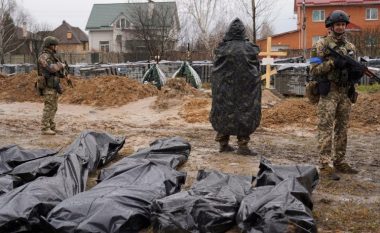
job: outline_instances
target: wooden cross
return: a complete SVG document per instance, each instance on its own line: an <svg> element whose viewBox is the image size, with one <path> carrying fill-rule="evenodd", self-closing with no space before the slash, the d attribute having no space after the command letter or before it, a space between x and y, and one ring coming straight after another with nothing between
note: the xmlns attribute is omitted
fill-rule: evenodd
<svg viewBox="0 0 380 233"><path fill-rule="evenodd" d="M287 56L287 53L285 52L276 52L271 50L272 47L271 42L272 38L268 36L267 41L267 51L265 52L261 52L260 51L259 56L266 56L266 74L262 76L262 80L263 79L265 78L266 82L266 88L269 89L270 89L270 76L277 73L276 70L271 70L271 63L273 63L273 58L270 57L273 56Z"/></svg>

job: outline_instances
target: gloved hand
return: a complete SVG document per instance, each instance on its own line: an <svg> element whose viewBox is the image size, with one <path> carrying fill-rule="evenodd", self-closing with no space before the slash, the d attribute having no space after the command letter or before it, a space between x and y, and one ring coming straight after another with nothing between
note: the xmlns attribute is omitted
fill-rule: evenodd
<svg viewBox="0 0 380 233"><path fill-rule="evenodd" d="M66 65L66 64L61 62L57 62L57 63L60 68L60 70L61 70L65 69Z"/></svg>
<svg viewBox="0 0 380 233"><path fill-rule="evenodd" d="M364 74L364 69L361 67L357 66L355 67L350 67L348 70L348 79L353 82L355 83L360 81L361 78Z"/></svg>
<svg viewBox="0 0 380 233"><path fill-rule="evenodd" d="M337 69L342 69L346 68L347 63L346 60L339 58L334 58L334 67Z"/></svg>

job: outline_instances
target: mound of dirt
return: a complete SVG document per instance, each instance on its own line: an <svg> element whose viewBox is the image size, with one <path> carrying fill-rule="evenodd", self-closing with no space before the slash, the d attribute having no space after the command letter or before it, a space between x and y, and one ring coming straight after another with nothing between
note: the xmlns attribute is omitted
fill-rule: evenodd
<svg viewBox="0 0 380 233"><path fill-rule="evenodd" d="M42 102L42 97L38 96L35 90L34 86L37 76L37 72L32 72L29 74L19 74L11 77L0 75L0 101L13 102L24 102L28 101L33 102Z"/></svg>
<svg viewBox="0 0 380 233"><path fill-rule="evenodd" d="M278 103L282 101L282 98L281 98L273 93L272 90L264 89L262 93L262 108L267 108L272 107Z"/></svg>
<svg viewBox="0 0 380 233"><path fill-rule="evenodd" d="M305 98L289 98L279 103L272 108L263 110L262 123L261 125L266 127L279 126L294 124L301 127L311 127L316 126L318 122L317 111L317 106L310 104ZM350 126L354 128L371 128L374 126L380 126L380 93L366 94L359 94L358 102L353 105L351 114L350 115Z"/></svg>
<svg viewBox="0 0 380 233"><path fill-rule="evenodd" d="M204 123L208 122L209 112L211 108L211 100L210 95L194 88L183 79L169 79L165 86L160 91L155 87L151 85L144 85L135 80L124 77L112 76L105 76L89 79L73 78L74 85L73 89L67 87L65 81L62 82L65 92L59 99L60 103L83 104L104 107L118 106L150 96L158 95L153 108L159 110L164 110L174 106L181 107L180 111L180 115L187 123ZM281 127L285 125L296 125L302 127L315 127L318 121L316 111L316 105L311 105L305 98L292 98L282 99L264 89L262 99L263 110L261 126L268 127ZM35 71L29 74L20 74L10 77L0 75L0 101L11 102L42 102L42 98L35 93L34 85L37 75ZM369 94L360 94L357 103L353 106L350 118L350 125L355 128L369 128L380 125L380 92Z"/></svg>
<svg viewBox="0 0 380 233"><path fill-rule="evenodd" d="M104 76L91 79L80 79L78 78L74 80L74 87L73 89L66 87L65 92L60 99L60 102L74 104L82 104L107 107L108 106L119 106L147 97L156 95L158 92L157 88L151 85L146 85L141 83L136 80L133 80L126 77L110 76Z"/></svg>
<svg viewBox="0 0 380 233"><path fill-rule="evenodd" d="M212 99L208 96L209 97L188 98L184 103L180 111L180 115L186 122L191 123L205 123L209 121L209 111L210 113ZM262 97L262 108L265 109L270 108L284 100L279 97L269 90L263 90Z"/></svg>
<svg viewBox="0 0 380 233"><path fill-rule="evenodd" d="M200 91L193 87L189 84L183 79L177 78L170 78L167 82L163 87L159 93L157 98L154 104L153 108L157 110L164 110L174 106L180 106L183 104L185 97L199 97L206 96L206 94Z"/></svg>
<svg viewBox="0 0 380 233"><path fill-rule="evenodd" d="M290 124L294 124L300 126L311 126L317 124L316 106L309 103L303 98L289 98L279 103L272 108L262 110L262 116L261 125L265 127L269 127L279 125Z"/></svg>
<svg viewBox="0 0 380 233"><path fill-rule="evenodd" d="M378 93L368 94L359 94L358 100L356 104L353 105L352 110L350 117L350 122L351 126L356 127L365 127L373 125L380 125L380 92L376 92Z"/></svg>
<svg viewBox="0 0 380 233"><path fill-rule="evenodd" d="M191 123L205 123L209 122L209 115L211 103L211 98L188 98L184 103L181 110L180 110L179 114L186 122Z"/></svg>
<svg viewBox="0 0 380 233"><path fill-rule="evenodd" d="M59 103L82 104L105 107L114 106L119 106L143 98L156 95L158 92L157 88L151 85L145 85L140 83L136 80L133 80L126 77L110 76L104 76L90 79L77 78L73 77L74 88L69 88L64 80L62 81L62 85L65 91L64 92L59 99ZM0 77L0 101L13 102L23 102L27 101L36 102L42 102L42 98L35 93L34 85L37 75L35 71L30 74L21 74L11 77Z"/></svg>
<svg viewBox="0 0 380 233"><path fill-rule="evenodd" d="M317 110L317 105L312 105L304 98L289 98L281 100L280 98L266 94L263 94L262 101L263 106L270 106L266 108L263 107L262 114L261 126L266 127L282 127L286 125L294 125L300 127L314 128L318 123ZM380 127L380 93L375 93L373 94L360 94L357 103L353 105L350 117L350 126L354 128L372 128L373 126ZM188 123L204 123L208 122L209 113L211 108L211 98L204 97L202 98L188 98L184 103L180 112L180 116ZM276 103L272 108L270 103L272 98Z"/></svg>

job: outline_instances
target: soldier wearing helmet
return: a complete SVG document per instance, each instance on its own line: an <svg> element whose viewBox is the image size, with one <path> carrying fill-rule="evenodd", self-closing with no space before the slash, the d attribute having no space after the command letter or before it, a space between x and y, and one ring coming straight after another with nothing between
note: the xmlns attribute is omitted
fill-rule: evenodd
<svg viewBox="0 0 380 233"><path fill-rule="evenodd" d="M58 106L58 94L61 94L60 78L64 78L59 73L65 68L65 64L61 62L57 57L56 52L59 42L57 38L49 36L44 38L43 45L43 50L38 59L38 64L39 74L44 77L42 78L44 82L42 93L44 100L44 106L42 118L41 123L42 125L41 130L43 135L55 135L57 131L55 122L54 121L55 116Z"/></svg>
<svg viewBox="0 0 380 233"><path fill-rule="evenodd" d="M344 55L348 55L355 58L356 54L356 47L346 39L346 27L350 22L349 17L343 10L335 10L325 19L325 25L329 32L327 36L320 39L313 47L311 52L310 67L311 74L318 83L318 91L320 95L318 106L318 115L319 119L318 128L318 145L320 161L320 169L322 177L333 180L339 180L338 172L342 173L355 174L359 172L348 164L345 158L347 143L347 130L350 112L352 103L348 93L355 93L355 87L350 77L353 73L351 69L344 60L331 57L328 52L327 47L328 47Z"/></svg>

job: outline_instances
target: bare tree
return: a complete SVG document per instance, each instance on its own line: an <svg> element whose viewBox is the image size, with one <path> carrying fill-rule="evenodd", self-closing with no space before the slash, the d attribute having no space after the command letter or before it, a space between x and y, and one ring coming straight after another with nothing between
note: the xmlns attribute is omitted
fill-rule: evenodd
<svg viewBox="0 0 380 233"><path fill-rule="evenodd" d="M158 56L162 57L167 49L173 49L178 39L179 28L176 8L172 4L166 3L160 3L148 2L148 8L146 8L146 5L140 4L133 5L134 9L132 10L131 15L134 19L134 25L136 37L144 41L145 46L149 53L151 57Z"/></svg>
<svg viewBox="0 0 380 233"><path fill-rule="evenodd" d="M17 10L17 6L15 0L0 0L0 54L1 64L3 64L5 59L5 55L11 53L15 51L19 48L24 45L27 38L26 35L22 35L22 28L20 27L26 20L26 15L22 12Z"/></svg>
<svg viewBox="0 0 380 233"><path fill-rule="evenodd" d="M265 19L262 23L261 25L260 32L260 37L262 38L266 38L273 35L273 29L272 25L268 22L269 21Z"/></svg>
<svg viewBox="0 0 380 233"><path fill-rule="evenodd" d="M52 36L51 26L47 24L41 23L43 24L35 24L30 26L31 30L30 39L30 45L31 53L33 57L33 61L38 64L37 60L38 60L39 55L42 51L43 39L48 36Z"/></svg>
<svg viewBox="0 0 380 233"><path fill-rule="evenodd" d="M225 21L221 19L216 23L216 25L207 35L207 41L204 41L204 39L200 38L194 42L196 42L194 48L199 51L207 51L209 59L213 59L214 58L214 54L213 52L217 47L223 39L224 35L225 37L226 30L228 27L228 22Z"/></svg>
<svg viewBox="0 0 380 233"><path fill-rule="evenodd" d="M216 16L218 12L219 16L223 12L217 11L218 4L218 0L188 0L183 2L185 10L187 9L186 13L189 14L196 26L196 31L198 34L198 39L208 51L210 47L208 43L210 38L209 37L211 33L211 28L215 26L215 22L217 21Z"/></svg>
<svg viewBox="0 0 380 233"><path fill-rule="evenodd" d="M265 22L266 26L271 24L269 23L275 19L274 14L272 14L276 7L275 8L276 5L274 0L239 0L245 12L252 20L252 40L255 44L256 43L258 32L260 32L264 22Z"/></svg>

